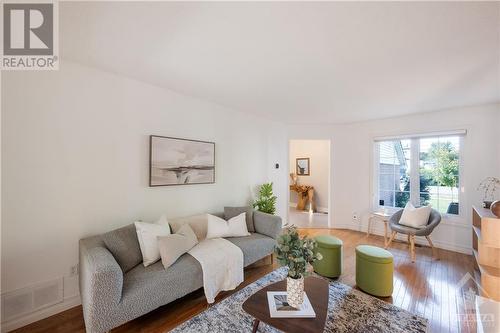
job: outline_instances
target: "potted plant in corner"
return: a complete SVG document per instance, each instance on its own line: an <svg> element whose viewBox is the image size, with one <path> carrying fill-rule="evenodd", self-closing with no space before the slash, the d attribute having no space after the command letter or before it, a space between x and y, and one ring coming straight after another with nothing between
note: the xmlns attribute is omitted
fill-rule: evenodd
<svg viewBox="0 0 500 333"><path fill-rule="evenodd" d="M300 237L296 227L292 225L285 228L284 232L277 240L278 244L275 249L278 261L280 265L288 267L287 284L287 301L290 306L297 308L303 303L304 297L304 277L308 275L311 269L311 264L317 260L322 260L321 254L313 252L316 242L306 236Z"/></svg>
<svg viewBox="0 0 500 333"><path fill-rule="evenodd" d="M261 185L259 191L259 198L254 202L253 207L262 212L274 215L276 212L276 203L277 197L273 193L273 182L267 183Z"/></svg>

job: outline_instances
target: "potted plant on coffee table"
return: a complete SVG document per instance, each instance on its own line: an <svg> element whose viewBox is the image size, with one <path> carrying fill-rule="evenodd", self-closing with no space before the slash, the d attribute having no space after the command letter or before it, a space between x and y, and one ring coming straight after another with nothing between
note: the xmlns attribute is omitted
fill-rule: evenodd
<svg viewBox="0 0 500 333"><path fill-rule="evenodd" d="M290 306L298 308L303 303L304 297L304 278L308 275L311 270L311 264L317 260L322 260L321 254L313 252L316 242L306 236L300 237L296 227L292 225L285 228L284 232L277 240L278 244L275 249L278 261L280 265L288 267L287 286L287 301Z"/></svg>

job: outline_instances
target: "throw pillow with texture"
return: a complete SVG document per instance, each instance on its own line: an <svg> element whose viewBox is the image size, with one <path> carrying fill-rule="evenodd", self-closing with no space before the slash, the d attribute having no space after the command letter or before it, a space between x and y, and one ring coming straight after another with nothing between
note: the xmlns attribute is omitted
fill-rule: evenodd
<svg viewBox="0 0 500 333"><path fill-rule="evenodd" d="M253 208L249 206L246 206L242 207L224 207L224 218L227 220L239 215L244 212L246 213L246 218L247 230L250 232L255 232L253 217Z"/></svg>
<svg viewBox="0 0 500 333"><path fill-rule="evenodd" d="M190 224L185 224L179 229L177 233L165 236L158 236L158 244L162 263L165 269L169 268L173 264L177 261L178 258L195 246L198 242L197 236L189 225Z"/></svg>
<svg viewBox="0 0 500 333"><path fill-rule="evenodd" d="M205 239L207 234L208 214L200 214L186 217L182 217L169 220L169 223L172 228L172 233L177 233L183 225L188 224L192 229L196 235L199 241Z"/></svg>
<svg viewBox="0 0 500 333"><path fill-rule="evenodd" d="M414 207L412 203L408 202L405 207L402 214L400 219L399 224L407 226L418 229L424 228L427 225L431 211L431 206Z"/></svg>
<svg viewBox="0 0 500 333"><path fill-rule="evenodd" d="M163 216L155 223L135 222L136 231L143 259L143 265L146 267L154 263L160 259L160 254L159 250L157 236L165 236L170 234L170 228L167 220L165 216Z"/></svg>
<svg viewBox="0 0 500 333"><path fill-rule="evenodd" d="M142 259L142 256L138 240L135 226L131 224L124 227L105 233L101 237L106 247L111 253L123 271L125 273L141 263Z"/></svg>
<svg viewBox="0 0 500 333"><path fill-rule="evenodd" d="M212 215L208 214L207 239L215 238L234 237L238 237L249 236L250 234L247 229L245 211L239 215L230 219L227 221L219 217Z"/></svg>

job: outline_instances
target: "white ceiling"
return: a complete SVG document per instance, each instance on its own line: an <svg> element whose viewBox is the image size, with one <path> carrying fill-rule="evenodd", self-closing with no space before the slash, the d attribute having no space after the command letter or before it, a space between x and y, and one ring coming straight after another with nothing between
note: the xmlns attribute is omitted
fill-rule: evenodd
<svg viewBox="0 0 500 333"><path fill-rule="evenodd" d="M500 101L500 2L471 2L355 3L351 2L327 3L204 2L200 3L152 2L146 3L124 2L60 2L60 52L62 57L218 103L241 111L268 116L274 119L295 123L340 123L388 117L420 112Z"/></svg>

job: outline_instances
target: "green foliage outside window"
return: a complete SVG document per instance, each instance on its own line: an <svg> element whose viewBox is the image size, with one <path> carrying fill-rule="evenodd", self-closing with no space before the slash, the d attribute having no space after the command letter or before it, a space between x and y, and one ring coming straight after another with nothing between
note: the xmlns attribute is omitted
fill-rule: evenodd
<svg viewBox="0 0 500 333"><path fill-rule="evenodd" d="M459 167L459 155L458 142L457 138L444 138L437 137L422 139L415 143L419 144L420 154L417 161L420 165L417 176L419 177L419 198L411 198L411 188L409 175L409 171L406 164L401 163L399 172L394 175L399 178L394 183L394 207L405 207L406 203L412 200L421 205L428 205L430 204L443 213L458 214L458 205ZM407 153L403 149L403 154ZM449 191L443 189L447 187Z"/></svg>
<svg viewBox="0 0 500 333"><path fill-rule="evenodd" d="M396 207L401 207L401 208L405 207L406 203L410 201L410 181L409 177L405 177L402 181L404 184L403 192L396 192L395 199L396 203ZM421 175L420 178L420 205L424 206L429 204L430 196L429 191L429 187L433 180L425 176Z"/></svg>
<svg viewBox="0 0 500 333"><path fill-rule="evenodd" d="M427 153L421 153L421 160L431 162L435 167L427 171L438 186L446 186L450 188L452 196L452 202L454 202L454 189L458 187L459 167L459 154L451 142L434 142Z"/></svg>

